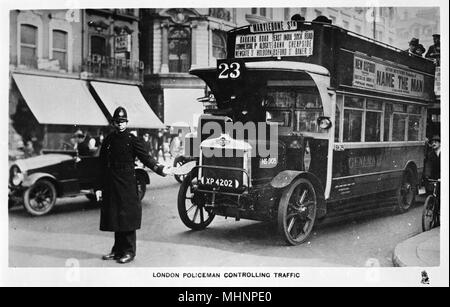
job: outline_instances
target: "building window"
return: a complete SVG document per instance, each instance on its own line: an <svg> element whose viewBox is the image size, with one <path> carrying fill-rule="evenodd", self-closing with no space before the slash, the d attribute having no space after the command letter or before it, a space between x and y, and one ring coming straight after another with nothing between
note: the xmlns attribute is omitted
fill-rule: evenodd
<svg viewBox="0 0 450 307"><path fill-rule="evenodd" d="M332 22L332 24L336 24L336 20L337 20L335 16L329 15L331 16L329 16Z"/></svg>
<svg viewBox="0 0 450 307"><path fill-rule="evenodd" d="M226 42L225 33L216 30L212 32L213 50L213 57L217 59L222 59L226 58Z"/></svg>
<svg viewBox="0 0 450 307"><path fill-rule="evenodd" d="M107 56L106 39L105 37L96 35L93 35L92 34L90 42L91 41L90 51L91 55L100 56Z"/></svg>
<svg viewBox="0 0 450 307"><path fill-rule="evenodd" d="M191 62L191 50L190 33L188 29L184 28L175 28L170 30L169 37L169 72L188 72L190 68Z"/></svg>
<svg viewBox="0 0 450 307"><path fill-rule="evenodd" d="M376 31L377 35L376 33L376 39L379 41L383 41L383 32L381 31Z"/></svg>
<svg viewBox="0 0 450 307"><path fill-rule="evenodd" d="M343 23L343 27L348 30L350 29L349 22L344 20Z"/></svg>
<svg viewBox="0 0 450 307"><path fill-rule="evenodd" d="M269 9L265 8L251 8L251 14L254 15L258 15L264 17L272 18L271 13L273 12Z"/></svg>
<svg viewBox="0 0 450 307"><path fill-rule="evenodd" d="M394 114L393 117L393 127L392 140L395 141L405 141L406 131L407 115L405 114Z"/></svg>
<svg viewBox="0 0 450 307"><path fill-rule="evenodd" d="M260 8L260 15L266 17L267 17L267 9L265 8Z"/></svg>
<svg viewBox="0 0 450 307"><path fill-rule="evenodd" d="M290 20L291 16L290 15L290 8L284 8L284 19L286 20Z"/></svg>
<svg viewBox="0 0 450 307"><path fill-rule="evenodd" d="M68 37L67 32L59 30L53 30L53 34L52 55L52 59L60 61L59 62L60 68L65 69L67 69L67 61L68 41Z"/></svg>
<svg viewBox="0 0 450 307"><path fill-rule="evenodd" d="M21 24L20 43L20 64L27 66L33 67L37 67L37 40L38 28L34 26L26 24Z"/></svg>

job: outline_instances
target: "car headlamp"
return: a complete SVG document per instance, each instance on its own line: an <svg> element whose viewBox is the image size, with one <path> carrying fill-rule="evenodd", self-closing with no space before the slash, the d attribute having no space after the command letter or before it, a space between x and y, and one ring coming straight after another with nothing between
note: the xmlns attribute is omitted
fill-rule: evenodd
<svg viewBox="0 0 450 307"><path fill-rule="evenodd" d="M24 176L23 174L17 166L13 166L10 173L11 175L11 182L14 186L18 186L23 182Z"/></svg>

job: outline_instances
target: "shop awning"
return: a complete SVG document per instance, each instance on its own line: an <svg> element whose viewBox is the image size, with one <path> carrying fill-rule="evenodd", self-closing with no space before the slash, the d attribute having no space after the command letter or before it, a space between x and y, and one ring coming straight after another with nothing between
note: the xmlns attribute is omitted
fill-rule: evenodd
<svg viewBox="0 0 450 307"><path fill-rule="evenodd" d="M44 124L69 125L108 126L108 121L92 96L89 91L86 82L78 79L73 79L43 76L20 74L14 73L13 77L21 93L27 104L39 123Z"/></svg>
<svg viewBox="0 0 450 307"><path fill-rule="evenodd" d="M129 121L128 126L131 128L139 128L156 129L165 128L164 125L152 110L142 95L142 94L137 86L92 81L91 84L111 116L112 116L116 108L120 106L124 107L127 111Z"/></svg>
<svg viewBox="0 0 450 307"><path fill-rule="evenodd" d="M197 98L204 97L206 92L202 89L164 89L164 121L167 126L177 126L181 123L185 123L190 126L197 126L198 117L203 113L203 104L197 100Z"/></svg>

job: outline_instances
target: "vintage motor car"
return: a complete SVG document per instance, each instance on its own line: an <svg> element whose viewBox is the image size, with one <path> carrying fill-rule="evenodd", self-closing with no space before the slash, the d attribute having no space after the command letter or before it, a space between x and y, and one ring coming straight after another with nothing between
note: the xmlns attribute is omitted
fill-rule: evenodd
<svg viewBox="0 0 450 307"><path fill-rule="evenodd" d="M72 197L84 195L92 201L96 201L95 190L99 185L100 181L100 164L97 156L79 156L76 151L53 151L44 151L43 155L17 160L10 166L9 173L9 195L8 206L11 207L18 204L22 204L29 214L36 216L41 216L47 214L54 208L57 198L68 197ZM137 192L140 200L142 200L146 191L146 186L151 183L149 176L143 168L135 167L137 183Z"/></svg>

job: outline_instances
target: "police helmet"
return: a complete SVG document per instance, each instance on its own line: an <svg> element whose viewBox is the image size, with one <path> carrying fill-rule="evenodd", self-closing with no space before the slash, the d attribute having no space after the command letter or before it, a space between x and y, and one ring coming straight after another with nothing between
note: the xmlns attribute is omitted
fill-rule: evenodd
<svg viewBox="0 0 450 307"><path fill-rule="evenodd" d="M119 122L128 122L127 113L126 109L125 108L120 106L121 107L116 108L113 115L113 120Z"/></svg>

